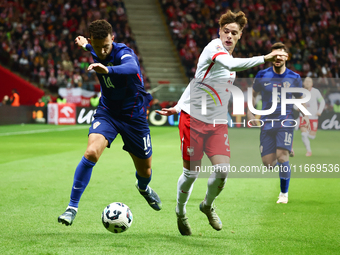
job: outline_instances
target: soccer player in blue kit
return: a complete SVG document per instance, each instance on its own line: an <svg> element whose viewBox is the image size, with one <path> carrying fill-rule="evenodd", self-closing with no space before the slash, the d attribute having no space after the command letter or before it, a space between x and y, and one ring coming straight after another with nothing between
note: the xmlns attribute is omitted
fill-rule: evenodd
<svg viewBox="0 0 340 255"><path fill-rule="evenodd" d="M136 176L137 180L136 185L137 189L153 209L159 211L162 207L161 201L156 193L148 185L151 180L151 176L152 172L151 168L152 150L150 131L146 117L147 107L152 98L150 94L145 91L139 64L138 59L132 50L125 45L120 43L115 43L111 25L106 20L95 20L89 26L89 31L90 39L79 35L75 40L76 44L91 52L94 62L87 69L95 71L100 82L102 95L91 126L89 130L88 143L85 153L75 171L74 179L72 187L69 205L64 213L58 217L58 221L67 226L72 224L77 213L79 201L83 193L91 178L92 170L105 148L110 146L113 141L119 132L122 137L124 144L123 149L129 153L134 163L136 170Z"/></svg>
<svg viewBox="0 0 340 255"><path fill-rule="evenodd" d="M288 203L288 190L290 181L291 171L289 163L289 154L292 150L293 134L295 124L293 114L293 104L287 104L286 111L286 115L281 115L281 88L288 87L293 87L302 88L302 83L300 75L287 68L285 63L287 60L287 56L276 56L273 66L258 72L254 80L252 98L253 105L258 94L261 93L262 99L262 110L266 110L272 108L272 91L275 86L278 92L277 96L278 102L277 107L273 113L269 115L262 115L260 120L264 122L261 128L260 141L260 150L263 164L267 167L274 168L277 164L279 167L280 186L281 190L277 203ZM283 43L279 42L272 45L271 50L281 50L287 52L286 46ZM301 98L303 93L287 93L285 98L290 99L294 96L296 98ZM303 114L303 118L306 122L306 126L309 130L309 117ZM248 108L248 120L254 120L255 118ZM256 121L251 121L251 125L256 125ZM302 104L305 108L306 106Z"/></svg>

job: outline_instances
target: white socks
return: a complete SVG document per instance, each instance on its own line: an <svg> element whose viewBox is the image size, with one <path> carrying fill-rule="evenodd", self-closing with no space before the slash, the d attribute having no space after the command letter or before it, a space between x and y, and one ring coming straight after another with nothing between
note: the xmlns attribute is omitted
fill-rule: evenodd
<svg viewBox="0 0 340 255"><path fill-rule="evenodd" d="M72 209L76 211L77 213L78 209L78 208L71 206L69 206L65 209Z"/></svg>
<svg viewBox="0 0 340 255"><path fill-rule="evenodd" d="M198 176L199 172L193 171L191 171L183 167L183 172L182 174L179 178L177 186L177 202L176 213L180 215L185 215L186 213L186 203L187 203L189 199L194 185L193 185Z"/></svg>
<svg viewBox="0 0 340 255"><path fill-rule="evenodd" d="M225 163L223 164L218 164L214 166L217 171L213 172L210 176L208 180L208 187L204 203L207 206L211 206L214 201L219 194L220 194L224 187L226 182L227 182L227 177L229 169L230 164L229 163Z"/></svg>
<svg viewBox="0 0 340 255"><path fill-rule="evenodd" d="M313 136L309 134L308 133L308 137L313 140L314 140L316 136L315 135Z"/></svg>
<svg viewBox="0 0 340 255"><path fill-rule="evenodd" d="M279 196L284 196L288 198L288 193L289 192L285 193L280 192Z"/></svg>
<svg viewBox="0 0 340 255"><path fill-rule="evenodd" d="M177 202L176 213L180 215L186 215L186 205L190 197L191 193L193 189L194 183L198 176L200 172L193 171L183 168L183 172L178 181L177 188ZM207 206L211 206L215 199L220 194L224 187L226 182L230 164L224 163L226 164L221 164L215 165L215 171L210 176L208 180L208 186L204 203Z"/></svg>
<svg viewBox="0 0 340 255"><path fill-rule="evenodd" d="M303 132L301 133L302 137L302 140L308 152L309 151L310 153L311 149L309 138L309 133L307 132ZM315 139L315 136L314 137Z"/></svg>

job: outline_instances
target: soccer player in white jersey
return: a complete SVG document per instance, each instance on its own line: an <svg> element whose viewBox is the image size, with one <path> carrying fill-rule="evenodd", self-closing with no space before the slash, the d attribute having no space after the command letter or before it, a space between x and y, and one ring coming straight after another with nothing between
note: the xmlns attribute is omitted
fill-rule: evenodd
<svg viewBox="0 0 340 255"><path fill-rule="evenodd" d="M220 118L227 119L227 107L231 92L227 89L232 85L236 75L235 71L241 71L265 63L265 61L273 61L276 56L287 56L287 53L280 51L274 51L265 56L260 56L249 58L233 58L232 54L236 44L242 35L242 31L247 22L247 18L243 12L234 13L229 10L227 13L222 15L219 21L220 30L219 33L220 37L211 41L204 49L199 58L195 79L192 80L183 93L177 105L171 108L164 108L156 113L167 116L181 112L179 126L183 164L183 172L178 181L177 190L177 203L176 210L178 229L182 235L191 235L191 230L186 213L186 205L192 191L194 183L198 176L203 152L208 156L214 169L219 170L212 173L208 180L208 185L205 199L200 203L199 208L208 218L210 225L216 230L222 230L222 223L220 219L217 215L212 205L215 199L222 191L226 183L229 166L230 154L230 148L228 138L228 126L224 124L213 126L213 119ZM201 112L202 104L202 96L211 95L206 97L206 114Z"/></svg>
<svg viewBox="0 0 340 255"><path fill-rule="evenodd" d="M312 156L312 152L310 142L309 138L310 139L315 139L318 126L318 118L322 113L324 109L325 105L325 101L322 96L319 90L315 88L313 88L313 82L312 78L309 77L305 78L305 79L303 84L305 88L311 92L311 98L306 104L307 110L313 115L309 116L310 121L311 129L310 133L305 126L303 126L302 120L302 116L300 116L300 127L302 138L302 140L305 146L307 151L306 156L308 157Z"/></svg>

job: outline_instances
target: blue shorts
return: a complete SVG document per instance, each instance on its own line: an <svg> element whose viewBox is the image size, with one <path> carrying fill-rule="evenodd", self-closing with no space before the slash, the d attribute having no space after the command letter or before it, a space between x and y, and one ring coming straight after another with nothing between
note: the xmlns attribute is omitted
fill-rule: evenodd
<svg viewBox="0 0 340 255"><path fill-rule="evenodd" d="M260 147L261 157L262 157L268 154L275 153L277 148L285 149L291 152L292 148L293 139L294 131L294 127L283 127L275 128L274 126L274 128L266 130L261 130L260 139Z"/></svg>
<svg viewBox="0 0 340 255"><path fill-rule="evenodd" d="M91 127L89 129L89 134L94 133L102 134L106 138L108 142L108 149L118 133L120 134L124 143L123 149L126 151L131 153L137 157L143 159L149 158L152 154L152 147L149 127L145 113L137 118L129 120L125 120L118 118L113 117L105 110L98 107L93 119Z"/></svg>

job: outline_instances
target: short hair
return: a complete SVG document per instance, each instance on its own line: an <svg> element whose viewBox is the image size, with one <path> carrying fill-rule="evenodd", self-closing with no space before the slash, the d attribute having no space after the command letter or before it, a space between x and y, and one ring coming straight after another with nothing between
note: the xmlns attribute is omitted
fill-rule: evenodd
<svg viewBox="0 0 340 255"><path fill-rule="evenodd" d="M288 53L288 50L286 46L281 42L278 42L274 43L271 47L271 51L275 50L282 49L286 52Z"/></svg>
<svg viewBox="0 0 340 255"><path fill-rule="evenodd" d="M227 13L224 14L220 17L219 22L220 27L221 29L224 25L232 23L237 23L239 26L241 31L243 29L247 23L247 19L245 16L244 12L240 11L236 13L234 13L230 10L228 10Z"/></svg>
<svg viewBox="0 0 340 255"><path fill-rule="evenodd" d="M92 24L89 25L89 29L90 39L91 37L94 39L105 39L108 35L112 35L112 27L110 23L105 20L96 20L90 23Z"/></svg>

